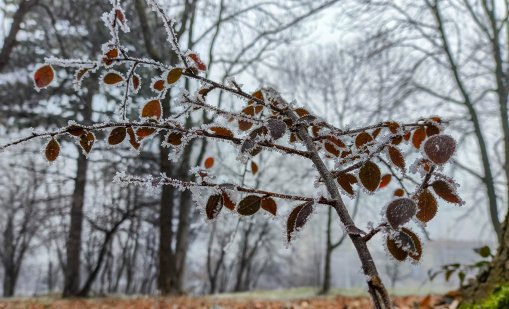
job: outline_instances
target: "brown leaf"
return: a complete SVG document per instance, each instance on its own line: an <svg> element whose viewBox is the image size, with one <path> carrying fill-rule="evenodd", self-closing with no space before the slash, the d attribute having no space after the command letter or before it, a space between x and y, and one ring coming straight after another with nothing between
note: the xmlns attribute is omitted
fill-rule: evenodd
<svg viewBox="0 0 509 309"><path fill-rule="evenodd" d="M132 147L136 150L137 150L140 148L141 144L137 141L135 133L133 128L132 127L128 127L127 130L127 132L129 136L129 141Z"/></svg>
<svg viewBox="0 0 509 309"><path fill-rule="evenodd" d="M420 147L423 141L425 140L426 136L426 132L424 128L422 127L420 127L414 131L412 138L412 143L416 149L420 149Z"/></svg>
<svg viewBox="0 0 509 309"><path fill-rule="evenodd" d="M301 118L309 115L311 114L306 110L307 109L302 108L298 108L293 111Z"/></svg>
<svg viewBox="0 0 509 309"><path fill-rule="evenodd" d="M201 71L206 71L207 69L207 67L196 53L190 53L186 56L189 58L194 62L197 69Z"/></svg>
<svg viewBox="0 0 509 309"><path fill-rule="evenodd" d="M392 178L392 175L390 174L384 174L386 175L382 176L379 187L381 189L387 186L390 182Z"/></svg>
<svg viewBox="0 0 509 309"><path fill-rule="evenodd" d="M60 146L59 144L54 137L52 137L46 146L45 151L45 156L47 160L51 162L56 160L58 158L60 151Z"/></svg>
<svg viewBox="0 0 509 309"><path fill-rule="evenodd" d="M343 141L342 141L338 138L334 136L330 135L329 134L326 138L326 140L333 144L339 148L346 148L346 146Z"/></svg>
<svg viewBox="0 0 509 309"><path fill-rule="evenodd" d="M341 174L343 175L339 175L336 180L343 189L344 190L349 194L352 195L354 195L354 191L352 185L352 184L357 183L357 179L354 175L350 174Z"/></svg>
<svg viewBox="0 0 509 309"><path fill-rule="evenodd" d="M258 171L258 165L254 162L252 160L251 165L251 171L254 176Z"/></svg>
<svg viewBox="0 0 509 309"><path fill-rule="evenodd" d="M253 123L249 121L243 120L238 120L238 126L241 131L246 131L250 129L253 125Z"/></svg>
<svg viewBox="0 0 509 309"><path fill-rule="evenodd" d="M406 169L405 168L405 161L403 156L398 148L391 146L390 147L389 145L388 150L389 157L393 164L402 170Z"/></svg>
<svg viewBox="0 0 509 309"><path fill-rule="evenodd" d="M118 9L116 9L115 12L115 16L118 21L119 19L119 22L123 24L125 20L125 19L124 15L122 11Z"/></svg>
<svg viewBox="0 0 509 309"><path fill-rule="evenodd" d="M72 125L68 127L67 131L70 135L78 137L86 133L86 130L80 126L78 125Z"/></svg>
<svg viewBox="0 0 509 309"><path fill-rule="evenodd" d="M108 72L103 78L104 83L108 85L112 85L117 84L121 82L123 82L123 77L120 75L114 72Z"/></svg>
<svg viewBox="0 0 509 309"><path fill-rule="evenodd" d="M105 56L110 59L115 58L117 58L119 54L119 52L117 48L112 48L114 49L111 49L105 53Z"/></svg>
<svg viewBox="0 0 509 309"><path fill-rule="evenodd" d="M89 132L80 136L80 144L85 154L88 154L90 151L95 141L95 137L93 133Z"/></svg>
<svg viewBox="0 0 509 309"><path fill-rule="evenodd" d="M154 82L152 86L154 90L155 90L160 92L164 90L165 84L163 80L161 79L159 79Z"/></svg>
<svg viewBox="0 0 509 309"><path fill-rule="evenodd" d="M142 110L141 117L144 118L149 118L160 119L162 115L162 111L161 102L158 100L152 100L145 104Z"/></svg>
<svg viewBox="0 0 509 309"><path fill-rule="evenodd" d="M108 143L111 145L116 145L122 143L126 136L126 128L124 127L117 127L112 130L108 138Z"/></svg>
<svg viewBox="0 0 509 309"><path fill-rule="evenodd" d="M409 236L412 241L414 246L414 250L411 250L414 252L408 252L409 256L416 261L420 260L422 256L422 245L420 240L418 236L413 232L409 229L404 227L401 230L401 232Z"/></svg>
<svg viewBox="0 0 509 309"><path fill-rule="evenodd" d="M366 189L371 192L375 191L378 187L380 183L381 177L381 172L378 166L374 162L368 161L359 169L359 178L361 182Z"/></svg>
<svg viewBox="0 0 509 309"><path fill-rule="evenodd" d="M181 133L177 132L170 132L167 138L167 143L171 144L172 145L177 146L182 144L183 135Z"/></svg>
<svg viewBox="0 0 509 309"><path fill-rule="evenodd" d="M222 202L225 207L234 212L236 204L232 201L231 197L227 193L223 191L222 194Z"/></svg>
<svg viewBox="0 0 509 309"><path fill-rule="evenodd" d="M133 74L131 81L132 81L132 86L135 91L138 90L140 83L140 79L138 75L137 74Z"/></svg>
<svg viewBox="0 0 509 309"><path fill-rule="evenodd" d="M417 211L417 207L416 203L412 200L408 198L399 198L394 200L387 206L386 213L386 218L389 224L395 229L399 228L402 225L410 221L415 215Z"/></svg>
<svg viewBox="0 0 509 309"><path fill-rule="evenodd" d="M417 205L419 210L416 215L417 219L418 219L422 222L427 222L434 218L437 212L438 205L436 200L432 193L427 190L423 190L418 197L418 203Z"/></svg>
<svg viewBox="0 0 509 309"><path fill-rule="evenodd" d="M206 210L206 214L208 219L211 220L217 217L219 214L221 210L222 206L221 200L222 198L221 194L215 194L210 196L207 202L205 210Z"/></svg>
<svg viewBox="0 0 509 309"><path fill-rule="evenodd" d="M234 137L234 135L232 131L226 128L222 127L212 127L208 129L213 132L215 134L223 137L232 138Z"/></svg>
<svg viewBox="0 0 509 309"><path fill-rule="evenodd" d="M54 78L54 71L51 65L45 65L39 68L38 68L34 74L34 78L35 86L40 89L45 88L50 85Z"/></svg>
<svg viewBox="0 0 509 309"><path fill-rule="evenodd" d="M306 202L293 209L288 218L287 225L287 238L288 242L291 242L292 234L296 231L303 227L303 226L312 212L313 208L313 202Z"/></svg>
<svg viewBox="0 0 509 309"><path fill-rule="evenodd" d="M361 132L356 136L355 143L356 147L359 148L368 143L374 140L373 139L373 138L369 133L365 132Z"/></svg>
<svg viewBox="0 0 509 309"><path fill-rule="evenodd" d="M325 143L324 141L324 147L326 151L335 157L338 157L340 155L340 151L335 145L331 143L326 141Z"/></svg>
<svg viewBox="0 0 509 309"><path fill-rule="evenodd" d="M440 128L434 125L427 125L426 128L426 134L428 137L439 134L440 132Z"/></svg>
<svg viewBox="0 0 509 309"><path fill-rule="evenodd" d="M267 122L267 127L269 131L272 138L272 139L276 140L282 137L286 132L287 128L286 124L282 121L278 119L268 119Z"/></svg>
<svg viewBox="0 0 509 309"><path fill-rule="evenodd" d="M374 131L373 129L372 136L375 140L376 139L380 133L382 128L380 126L378 129L377 127Z"/></svg>
<svg viewBox="0 0 509 309"><path fill-rule="evenodd" d="M214 163L214 161L215 161L213 157L208 157L204 162L204 164L205 168L209 169L213 167Z"/></svg>
<svg viewBox="0 0 509 309"><path fill-rule="evenodd" d="M392 121L390 121L386 123L391 133L394 134L398 133L399 127L400 129L400 124L396 122Z"/></svg>
<svg viewBox="0 0 509 309"><path fill-rule="evenodd" d="M433 182L432 186L436 194L443 199L448 202L457 204L461 204L463 203L461 199L457 194L452 186L446 182L442 180L438 180L434 182Z"/></svg>
<svg viewBox="0 0 509 309"><path fill-rule="evenodd" d="M156 129L155 128L147 127L141 127L136 130L136 134L140 140L149 136L155 133L156 131Z"/></svg>
<svg viewBox="0 0 509 309"><path fill-rule="evenodd" d="M277 215L277 205L274 199L267 197L268 198L263 198L261 201L261 208L275 216Z"/></svg>
<svg viewBox="0 0 509 309"><path fill-rule="evenodd" d="M237 210L238 213L245 216L249 216L254 214L260 209L261 205L261 198L258 196L254 195L250 195L246 197L239 203Z"/></svg>
<svg viewBox="0 0 509 309"><path fill-rule="evenodd" d="M395 196L401 197L405 195L405 191L403 189L399 188L395 190L393 194Z"/></svg>
<svg viewBox="0 0 509 309"><path fill-rule="evenodd" d="M423 148L426 155L431 161L437 164L443 164L447 162L451 158L455 151L456 147L456 142L451 136L447 135L434 135L428 139L425 143Z"/></svg>
<svg viewBox="0 0 509 309"><path fill-rule="evenodd" d="M388 235L386 239L386 245L389 252L395 259L399 261L403 261L407 258L408 254L407 251L404 250L399 247L395 240L394 240Z"/></svg>
<svg viewBox="0 0 509 309"><path fill-rule="evenodd" d="M171 85L175 83L179 80L182 75L182 68L174 68L170 70L167 75L167 82L170 86Z"/></svg>

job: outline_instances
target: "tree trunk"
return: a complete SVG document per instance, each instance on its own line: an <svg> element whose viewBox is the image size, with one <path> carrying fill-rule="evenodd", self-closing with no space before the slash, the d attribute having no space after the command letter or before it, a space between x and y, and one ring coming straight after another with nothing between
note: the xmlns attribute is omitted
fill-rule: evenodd
<svg viewBox="0 0 509 309"><path fill-rule="evenodd" d="M80 289L80 269L81 265L80 261L82 237L83 211L85 193L86 177L88 166L88 159L84 156L80 155L77 161L77 173L75 181L75 186L73 194L70 218L69 232L66 247L66 261L63 297L73 297L78 296Z"/></svg>

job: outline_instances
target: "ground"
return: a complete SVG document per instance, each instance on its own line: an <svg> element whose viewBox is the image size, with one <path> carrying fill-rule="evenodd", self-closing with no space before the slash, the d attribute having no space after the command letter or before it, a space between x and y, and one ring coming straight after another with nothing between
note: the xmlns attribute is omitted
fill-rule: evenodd
<svg viewBox="0 0 509 309"><path fill-rule="evenodd" d="M47 297L34 298L0 299L0 309L97 309L184 309L292 309L340 309L344 308L353 309L371 308L370 298L361 293L354 292L342 293L344 295L334 295L322 297L313 296L308 289L294 289L277 292L256 292L218 295L219 296L165 298L161 297L112 297L69 300ZM423 296L395 296L395 303L400 309L429 308L434 308L441 297L432 295Z"/></svg>

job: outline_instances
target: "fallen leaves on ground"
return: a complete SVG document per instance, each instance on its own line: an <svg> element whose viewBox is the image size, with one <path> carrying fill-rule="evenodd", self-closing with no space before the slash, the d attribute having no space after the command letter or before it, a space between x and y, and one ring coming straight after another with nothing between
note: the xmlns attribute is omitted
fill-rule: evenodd
<svg viewBox="0 0 509 309"><path fill-rule="evenodd" d="M334 309L338 308L359 309L372 308L370 299L366 297L347 297L339 296L317 297L306 299L278 300L265 300L215 297L211 296L209 297L149 297L127 298L102 298L80 299L71 300L40 298L0 300L0 309L66 309L70 308L77 309L178 309L316 309ZM425 304L427 307L422 306L419 308L432 308L439 298L438 296L403 296L394 298L394 302L397 308L404 309L416 308L420 304Z"/></svg>

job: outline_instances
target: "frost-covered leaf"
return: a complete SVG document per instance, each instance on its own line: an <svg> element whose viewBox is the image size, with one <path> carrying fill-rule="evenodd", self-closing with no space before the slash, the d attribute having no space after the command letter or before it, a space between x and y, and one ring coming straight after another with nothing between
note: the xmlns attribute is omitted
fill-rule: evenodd
<svg viewBox="0 0 509 309"><path fill-rule="evenodd" d="M421 259L422 255L422 246L421 242L419 238L414 232L407 228L403 227L400 232L408 236L409 236L413 244L413 250L409 251L407 255L417 262Z"/></svg>
<svg viewBox="0 0 509 309"><path fill-rule="evenodd" d="M193 61L197 69L201 71L206 71L207 69L207 67L201 59L196 53L195 53L192 52L187 54L187 57Z"/></svg>
<svg viewBox="0 0 509 309"><path fill-rule="evenodd" d="M46 146L45 151L45 156L47 160L51 162L56 160L58 158L60 151L60 146L59 144L54 137L52 137Z"/></svg>
<svg viewBox="0 0 509 309"><path fill-rule="evenodd" d="M459 196L457 194L455 189L448 183L442 180L437 180L432 183L432 187L437 195L446 201L452 203L458 204L462 204L463 202Z"/></svg>
<svg viewBox="0 0 509 309"><path fill-rule="evenodd" d="M232 199L227 192L224 191L221 193L222 197L222 202L225 207L232 211L234 211L236 206Z"/></svg>
<svg viewBox="0 0 509 309"><path fill-rule="evenodd" d="M386 239L386 245L389 252L395 259L399 261L403 261L407 258L408 254L408 252L404 250L399 247L395 240L394 240L388 235Z"/></svg>
<svg viewBox="0 0 509 309"><path fill-rule="evenodd" d="M420 127L414 131L412 138L412 143L416 149L419 149L422 143L425 139L426 137L426 133L424 128Z"/></svg>
<svg viewBox="0 0 509 309"><path fill-rule="evenodd" d="M324 141L324 147L326 151L330 154L335 157L338 157L340 155L340 151L335 145L331 143L326 141L325 143Z"/></svg>
<svg viewBox="0 0 509 309"><path fill-rule="evenodd" d="M108 144L112 145L116 145L121 143L124 141L127 132L125 127L117 127L112 130L108 138Z"/></svg>
<svg viewBox="0 0 509 309"><path fill-rule="evenodd" d="M80 145L82 148L85 154L88 154L91 150L92 147L95 142L95 137L93 133L89 132L80 136Z"/></svg>
<svg viewBox="0 0 509 309"><path fill-rule="evenodd" d="M403 156L398 148L391 146L389 146L388 149L389 158L393 164L402 170L406 169L405 168L405 161Z"/></svg>
<svg viewBox="0 0 509 309"><path fill-rule="evenodd" d="M222 127L210 127L209 130L213 132L215 134L219 136L230 138L233 138L234 136L233 132L230 130L226 128Z"/></svg>
<svg viewBox="0 0 509 309"><path fill-rule="evenodd" d="M86 133L85 129L78 125L72 125L68 127L67 131L70 135L78 137Z"/></svg>
<svg viewBox="0 0 509 309"><path fill-rule="evenodd" d="M276 140L282 137L286 132L287 128L286 124L282 121L278 119L268 119L267 122L267 127L269 131L272 138L272 139Z"/></svg>
<svg viewBox="0 0 509 309"><path fill-rule="evenodd" d="M440 132L440 128L434 125L427 125L426 128L426 134L429 138L430 137L434 135L438 135Z"/></svg>
<svg viewBox="0 0 509 309"><path fill-rule="evenodd" d="M386 213L386 218L389 224L395 229L399 228L402 225L410 221L415 215L417 211L417 207L416 203L412 200L408 198L399 198L394 200L387 206Z"/></svg>
<svg viewBox="0 0 509 309"><path fill-rule="evenodd" d="M268 198L263 198L261 201L261 208L275 216L277 215L277 205L274 199L267 197Z"/></svg>
<svg viewBox="0 0 509 309"><path fill-rule="evenodd" d="M206 207L206 214L208 219L211 220L217 217L219 214L223 205L222 204L221 202L222 198L221 194L215 194L210 196L207 202Z"/></svg>
<svg viewBox="0 0 509 309"><path fill-rule="evenodd" d="M425 143L423 148L426 155L431 161L437 164L443 164L447 162L451 158L455 151L456 147L456 142L451 136L447 135L434 135L428 139Z"/></svg>
<svg viewBox="0 0 509 309"><path fill-rule="evenodd" d="M148 118L155 119L157 120L161 118L162 114L162 108L160 100L152 100L147 103L144 106L142 110L141 117L144 118Z"/></svg>
<svg viewBox="0 0 509 309"><path fill-rule="evenodd" d="M359 178L361 182L366 189L371 192L375 191L378 187L380 183L381 177L381 172L378 166L374 162L368 161L359 169Z"/></svg>
<svg viewBox="0 0 509 309"><path fill-rule="evenodd" d="M167 82L170 86L171 85L175 83L179 80L182 75L182 68L174 68L170 70L167 75Z"/></svg>
<svg viewBox="0 0 509 309"><path fill-rule="evenodd" d="M417 202L418 210L416 217L422 222L427 222L434 218L437 212L438 206L437 202L435 198L432 193L428 190L424 190L419 194L418 198L418 204Z"/></svg>
<svg viewBox="0 0 509 309"><path fill-rule="evenodd" d="M348 194L353 195L354 195L354 191L352 185L353 184L357 183L357 178L353 175L346 173L348 174L343 174L338 176L336 179L338 183L344 191L345 190Z"/></svg>
<svg viewBox="0 0 509 309"><path fill-rule="evenodd" d="M168 143L174 146L178 146L182 144L183 135L179 132L170 132L167 138L167 143Z"/></svg>
<svg viewBox="0 0 509 309"><path fill-rule="evenodd" d="M293 209L288 218L287 225L287 238L288 242L291 242L292 236L294 232L302 228L311 214L313 209L313 202L307 202L300 205Z"/></svg>
<svg viewBox="0 0 509 309"><path fill-rule="evenodd" d="M250 129L253 125L253 123L252 122L240 119L239 121L238 119L238 126L241 131L246 131Z"/></svg>
<svg viewBox="0 0 509 309"><path fill-rule="evenodd" d="M374 140L373 139L373 138L369 133L365 132L361 132L356 136L355 143L356 147L359 148L368 143Z"/></svg>
<svg viewBox="0 0 509 309"><path fill-rule="evenodd" d="M156 131L156 129L155 128L147 127L141 127L136 130L136 134L137 136L140 140L149 136L155 133Z"/></svg>
<svg viewBox="0 0 509 309"><path fill-rule="evenodd" d="M250 195L246 197L245 197L239 204L237 208L237 213L246 216L254 215L260 208L261 206L261 197L254 195Z"/></svg>
<svg viewBox="0 0 509 309"><path fill-rule="evenodd" d="M137 150L140 148L141 144L137 141L135 133L133 128L128 126L127 131L129 138L129 142L134 149Z"/></svg>
<svg viewBox="0 0 509 309"><path fill-rule="evenodd" d="M108 72L108 73L104 75L103 80L104 83L108 85L114 85L123 82L124 78L119 74L115 72Z"/></svg>
<svg viewBox="0 0 509 309"><path fill-rule="evenodd" d="M309 115L310 115L310 112L303 108L298 108L293 111L301 118Z"/></svg>
<svg viewBox="0 0 509 309"><path fill-rule="evenodd" d="M50 85L54 78L54 71L51 65L44 65L37 69L33 77L35 85L38 89L42 89L47 87Z"/></svg>
<svg viewBox="0 0 509 309"><path fill-rule="evenodd" d="M204 163L204 167L208 169L209 169L213 167L215 161L213 157L209 157L205 159Z"/></svg>
<svg viewBox="0 0 509 309"><path fill-rule="evenodd" d="M159 92L163 91L165 87L165 83L162 79L158 79L153 82L152 87L154 90Z"/></svg>
<svg viewBox="0 0 509 309"><path fill-rule="evenodd" d="M140 78L138 74L133 74L132 79L131 77L132 86L135 92L139 89L140 83Z"/></svg>

